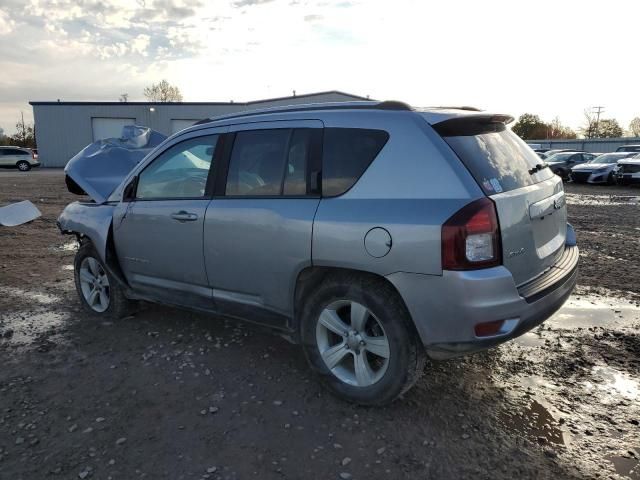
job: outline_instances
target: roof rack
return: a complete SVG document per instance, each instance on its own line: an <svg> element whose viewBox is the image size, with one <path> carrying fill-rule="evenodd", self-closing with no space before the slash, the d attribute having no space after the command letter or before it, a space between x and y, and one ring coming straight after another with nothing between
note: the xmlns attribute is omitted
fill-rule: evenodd
<svg viewBox="0 0 640 480"><path fill-rule="evenodd" d="M333 102L292 105L283 106L252 110L203 119L193 125L200 125L216 121L245 117L249 116L276 113L286 113L319 110L382 110L405 111L413 111L412 107L404 102L396 101L384 101L380 102L372 101L349 101L345 102Z"/></svg>

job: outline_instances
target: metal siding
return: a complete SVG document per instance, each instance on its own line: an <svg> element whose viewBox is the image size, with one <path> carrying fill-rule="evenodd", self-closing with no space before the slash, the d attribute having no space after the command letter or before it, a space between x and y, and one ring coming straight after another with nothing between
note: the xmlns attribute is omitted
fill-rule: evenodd
<svg viewBox="0 0 640 480"><path fill-rule="evenodd" d="M202 119L225 114L268 107L297 104L360 100L361 98L337 92L330 92L319 95L308 95L247 103L229 104L214 103L208 104L132 104L127 103L99 104L34 103L33 107L39 158L43 167L64 167L71 158L86 146L93 142L92 123L91 119L95 117L136 118L136 125L147 126L166 135L171 135L171 120L182 119ZM150 108L156 110L151 113Z"/></svg>
<svg viewBox="0 0 640 480"><path fill-rule="evenodd" d="M527 140L527 143L538 144L543 148L552 149L573 149L595 153L604 153L615 152L618 147L625 145L636 144L640 144L640 137L623 137L621 138L599 139L554 140Z"/></svg>

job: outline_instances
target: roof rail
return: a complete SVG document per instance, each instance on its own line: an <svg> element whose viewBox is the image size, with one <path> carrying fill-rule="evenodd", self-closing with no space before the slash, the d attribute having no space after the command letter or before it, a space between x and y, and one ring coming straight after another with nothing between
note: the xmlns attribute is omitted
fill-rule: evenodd
<svg viewBox="0 0 640 480"><path fill-rule="evenodd" d="M349 101L345 102L335 102L317 103L294 105L281 106L262 109L251 110L204 119L193 125L200 125L216 121L239 118L256 115L261 115L275 113L284 113L299 112L317 110L383 110L412 111L413 109L410 105L399 101L384 101L380 102L372 101Z"/></svg>

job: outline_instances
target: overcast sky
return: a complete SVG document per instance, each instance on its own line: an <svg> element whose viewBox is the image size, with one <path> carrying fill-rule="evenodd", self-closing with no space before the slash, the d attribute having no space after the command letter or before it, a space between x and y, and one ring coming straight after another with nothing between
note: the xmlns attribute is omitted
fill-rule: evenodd
<svg viewBox="0 0 640 480"><path fill-rule="evenodd" d="M180 87L186 101L242 101L304 93L336 89L373 98L402 100L417 106L463 104L517 115L523 112L537 113L547 121L556 116L575 129L581 124L584 108L600 105L605 107L604 117L616 117L625 129L633 116L640 116L640 70L637 54L640 43L640 2L636 0L578 1L564 0L506 1L345 0L323 1L290 0L180 1L164 0L80 1L58 0L0 0L0 127L10 134L21 111L31 120L30 100L117 100L121 93L129 93L129 100L143 100L143 87L164 78Z"/></svg>

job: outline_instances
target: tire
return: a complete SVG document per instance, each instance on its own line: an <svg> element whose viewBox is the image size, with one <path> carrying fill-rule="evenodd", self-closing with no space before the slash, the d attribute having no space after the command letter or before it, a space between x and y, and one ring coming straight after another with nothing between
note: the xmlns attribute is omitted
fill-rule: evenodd
<svg viewBox="0 0 640 480"><path fill-rule="evenodd" d="M341 274L328 276L305 302L301 318L301 336L304 352L313 370L318 373L329 390L344 400L363 405L383 405L392 402L412 387L423 372L426 354L403 301L391 285L371 275L361 274ZM344 326L351 328L349 334L335 334ZM353 324L364 323L357 335ZM335 315L344 321L336 329ZM354 322L352 315L363 320ZM333 328L326 328L327 322ZM364 308L368 312L361 315ZM357 365L360 375L356 374Z"/></svg>
<svg viewBox="0 0 640 480"><path fill-rule="evenodd" d="M614 177L613 172L612 172L608 175L606 184L610 186L615 185L616 185L616 180Z"/></svg>
<svg viewBox="0 0 640 480"><path fill-rule="evenodd" d="M104 318L117 319L125 317L132 313L134 303L124 295L124 291L118 282L106 269L91 242L85 242L79 247L74 260L74 279L77 292L83 307L90 314ZM97 298L92 296L91 291L95 289L88 285L89 275L94 274L94 281L99 280L98 293ZM107 301L104 301L106 295Z"/></svg>
<svg viewBox="0 0 640 480"><path fill-rule="evenodd" d="M18 169L19 170L25 172L31 170L31 165L26 161L22 160L22 161L17 162L16 166Z"/></svg>

